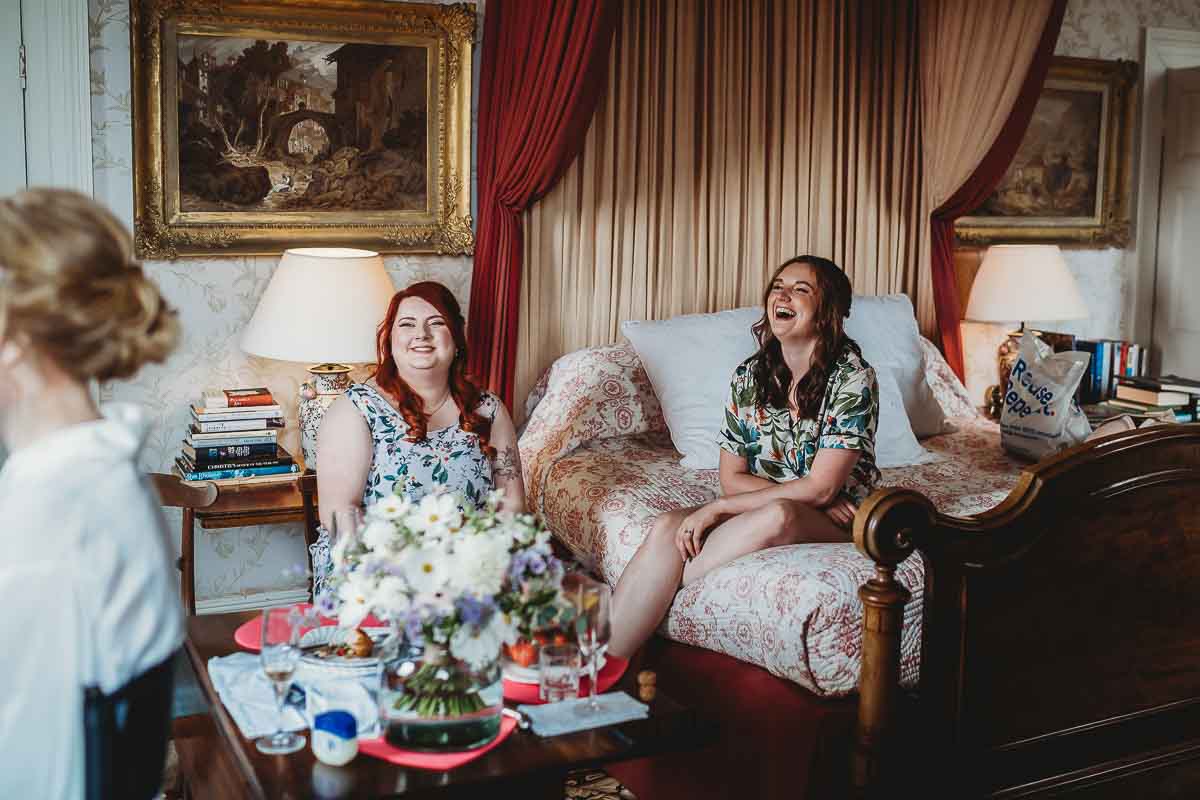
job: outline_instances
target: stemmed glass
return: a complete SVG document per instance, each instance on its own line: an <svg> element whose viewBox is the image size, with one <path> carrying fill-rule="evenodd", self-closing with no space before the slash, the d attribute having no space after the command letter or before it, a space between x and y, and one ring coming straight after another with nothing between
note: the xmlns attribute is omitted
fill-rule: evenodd
<svg viewBox="0 0 1200 800"><path fill-rule="evenodd" d="M363 509L359 506L345 506L333 510L332 515L330 534L330 541L332 547L345 537L354 542L359 536L363 521Z"/></svg>
<svg viewBox="0 0 1200 800"><path fill-rule="evenodd" d="M301 653L299 644L302 616L294 607L263 609L260 659L261 665L274 690L278 715L278 726L275 734L258 739L255 744L260 752L273 755L288 754L302 749L306 743L306 737L283 730L283 715L285 699L289 691Z"/></svg>
<svg viewBox="0 0 1200 800"><path fill-rule="evenodd" d="M611 591L608 585L589 579L580 581L577 591L571 594L575 608L577 642L581 655L587 660L590 682L590 689L587 702L576 707L578 712L588 714L598 712L601 708L597 699L599 663L607 647L610 636L610 617Z"/></svg>

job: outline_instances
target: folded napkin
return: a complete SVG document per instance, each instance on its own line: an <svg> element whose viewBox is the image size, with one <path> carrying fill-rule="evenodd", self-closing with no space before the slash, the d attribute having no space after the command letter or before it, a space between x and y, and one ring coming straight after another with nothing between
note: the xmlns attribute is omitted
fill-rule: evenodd
<svg viewBox="0 0 1200 800"><path fill-rule="evenodd" d="M373 675L356 678L331 676L321 670L301 664L296 671L293 685L303 690L304 700L302 706L286 705L282 717L282 729L293 732L311 727L314 716L324 711L338 709L350 712L356 720L360 737L378 736L378 711L374 692L378 689L378 677ZM215 689L243 736L250 739L275 733L281 717L277 710L273 687L264 674L257 654L239 652L228 656L210 658L207 668Z"/></svg>
<svg viewBox="0 0 1200 800"><path fill-rule="evenodd" d="M255 654L239 652L228 656L211 658L208 662L209 676L221 699L243 736L252 739L271 734L280 728L287 731L297 731L310 726L296 707L286 706L282 715L278 714L273 687L263 672L259 657Z"/></svg>
<svg viewBox="0 0 1200 800"><path fill-rule="evenodd" d="M529 718L532 731L539 736L554 736L624 722L629 720L646 718L649 714L649 707L623 692L614 692L599 695L597 699L601 709L588 713L581 713L579 707L588 703L589 698L581 698L546 704L523 704L516 707Z"/></svg>

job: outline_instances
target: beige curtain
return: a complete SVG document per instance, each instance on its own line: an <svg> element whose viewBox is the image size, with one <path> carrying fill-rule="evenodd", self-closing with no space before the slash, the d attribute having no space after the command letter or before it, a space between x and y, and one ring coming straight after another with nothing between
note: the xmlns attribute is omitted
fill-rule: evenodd
<svg viewBox="0 0 1200 800"><path fill-rule="evenodd" d="M924 180L930 210L938 208L962 186L980 164L1008 120L1027 75L1053 4L1048 0L922 0L920 13L921 67L922 92Z"/></svg>
<svg viewBox="0 0 1200 800"><path fill-rule="evenodd" d="M830 257L845 268L859 293L905 292L914 298L924 330L933 328L933 307L927 271L918 270L918 254L929 211L921 206L915 0L884 2L725 0L627 0L610 59L609 91L596 113L582 154L556 188L527 214L519 336L516 414L531 386L555 358L574 349L619 339L619 322L757 304L771 270L792 255L807 253Z"/></svg>

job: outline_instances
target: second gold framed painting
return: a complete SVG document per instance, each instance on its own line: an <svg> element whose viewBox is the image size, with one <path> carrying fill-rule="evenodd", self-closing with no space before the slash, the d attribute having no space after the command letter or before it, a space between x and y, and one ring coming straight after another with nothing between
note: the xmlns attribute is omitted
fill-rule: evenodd
<svg viewBox="0 0 1200 800"><path fill-rule="evenodd" d="M135 239L140 258L167 258L196 255L273 254L295 245L349 245L387 252L471 253L473 246L470 210L470 119L475 6L343 0L131 0L135 192Z"/></svg>
<svg viewBox="0 0 1200 800"><path fill-rule="evenodd" d="M1057 57L1053 60L1027 131L1005 175L981 207L955 222L958 241L975 245L999 242L1047 242L1088 247L1127 247L1131 241L1131 202L1136 62Z"/></svg>

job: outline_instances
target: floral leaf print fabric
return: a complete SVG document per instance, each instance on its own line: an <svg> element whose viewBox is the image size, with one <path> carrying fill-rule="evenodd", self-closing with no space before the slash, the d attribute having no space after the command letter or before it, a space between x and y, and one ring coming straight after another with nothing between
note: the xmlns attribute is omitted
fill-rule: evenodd
<svg viewBox="0 0 1200 800"><path fill-rule="evenodd" d="M363 415L371 432L373 444L373 458L363 497L363 505L372 504L396 492L415 502L433 491L458 491L479 504L493 487L491 465L480 447L478 437L461 429L458 425L428 431L424 441L412 442L406 438L408 429L402 415L370 384L354 384L345 393ZM493 418L499 402L492 394L485 394L478 410L486 417Z"/></svg>
<svg viewBox="0 0 1200 800"><path fill-rule="evenodd" d="M862 454L847 480L844 493L857 504L864 501L881 477L875 462L874 446L879 414L879 394L875 372L852 345L846 345L831 371L823 400L816 418L793 420L790 410L758 405L759 392L747 363L740 365L732 377L730 400L725 410L725 423L718 442L722 449L746 459L750 473L778 482L798 479L809 473L819 448L858 449Z"/></svg>

